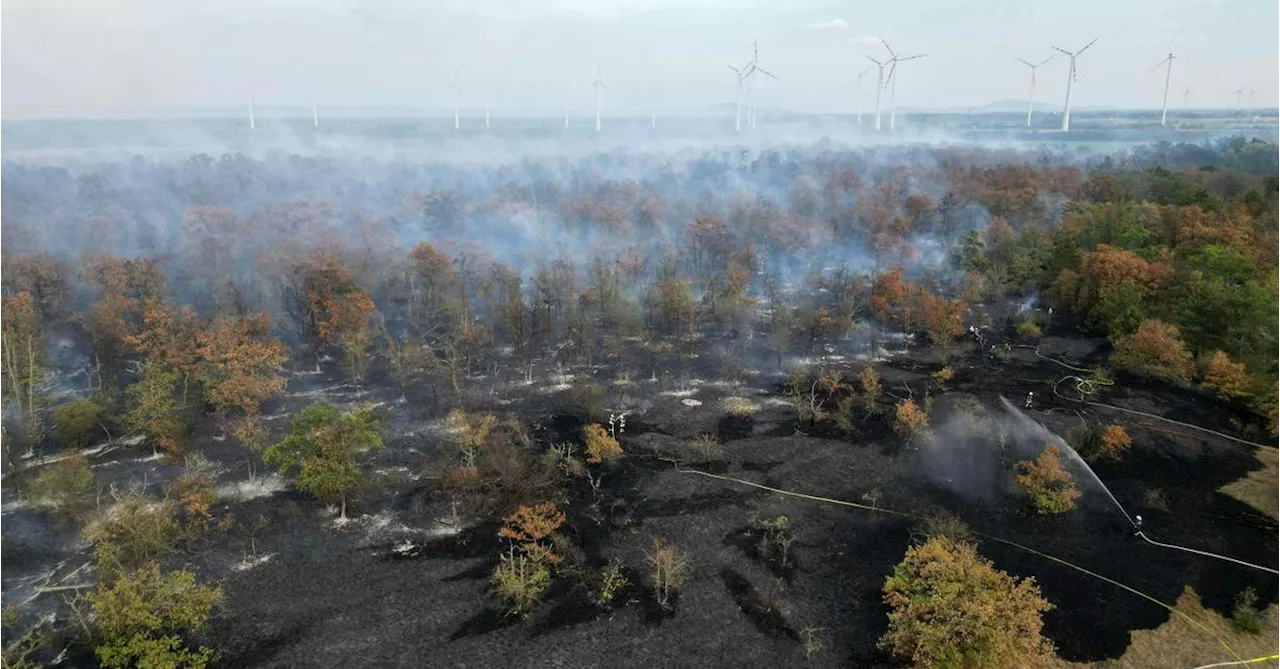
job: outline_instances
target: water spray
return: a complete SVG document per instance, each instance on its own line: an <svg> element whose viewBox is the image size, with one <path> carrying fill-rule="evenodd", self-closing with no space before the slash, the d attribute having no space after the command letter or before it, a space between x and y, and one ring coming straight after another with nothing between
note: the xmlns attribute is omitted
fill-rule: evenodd
<svg viewBox="0 0 1280 669"><path fill-rule="evenodd" d="M1178 550L1198 555L1217 559L1254 569L1280 575L1280 570L1247 562L1227 556L1182 546L1155 541L1145 534L1141 516L1131 517L1110 490L1080 455L1066 440L1051 432L1041 424L1017 409L1003 397L1000 397L1005 409L1014 415L1037 426L1068 451L1076 462L1084 468L1125 517L1134 529L1134 534L1153 546Z"/></svg>

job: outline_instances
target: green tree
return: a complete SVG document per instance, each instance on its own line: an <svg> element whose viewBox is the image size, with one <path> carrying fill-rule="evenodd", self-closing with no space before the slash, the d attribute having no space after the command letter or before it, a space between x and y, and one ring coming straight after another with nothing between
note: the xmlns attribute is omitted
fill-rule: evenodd
<svg viewBox="0 0 1280 669"><path fill-rule="evenodd" d="M883 585L883 601L890 607L889 628L878 645L916 666L963 669L983 667L1041 667L1052 659L1053 645L1041 636L1042 613L1053 608L1042 596L1033 578L1015 579L980 556L971 544L939 536L910 548Z"/></svg>
<svg viewBox="0 0 1280 669"><path fill-rule="evenodd" d="M51 413L55 436L62 445L68 448L79 449L87 446L93 434L99 427L102 415L102 408L91 400L81 398L56 406Z"/></svg>
<svg viewBox="0 0 1280 669"><path fill-rule="evenodd" d="M25 491L26 496L37 503L49 506L58 516L69 520L81 515L92 508L92 494L94 490L94 476L85 456L79 453L53 463L45 467Z"/></svg>
<svg viewBox="0 0 1280 669"><path fill-rule="evenodd" d="M197 585L194 573L183 571L163 573L157 564L150 563L143 568L101 585L87 597L94 614L93 621L98 642L94 650L103 667L198 668L206 666L214 657L214 650L207 647L192 648L187 640L204 627L213 609L222 599L222 589L213 586Z"/></svg>
<svg viewBox="0 0 1280 669"><path fill-rule="evenodd" d="M186 429L177 399L180 378L177 373L164 368L157 363L148 362L144 367L142 378L126 390L133 399L134 406L124 417L124 423L128 428L145 432L162 448L172 453L182 451L181 441Z"/></svg>
<svg viewBox="0 0 1280 669"><path fill-rule="evenodd" d="M170 555L178 548L180 537L180 527L176 519L176 505L170 500L155 500L136 494L129 494L110 513L90 524L83 533L84 539L92 545L97 570L104 581Z"/></svg>
<svg viewBox="0 0 1280 669"><path fill-rule="evenodd" d="M361 484L364 477L356 459L361 452L383 447L380 424L371 407L363 407L344 414L331 404L321 402L309 407L293 419L291 432L280 442L267 448L264 457L266 462L285 471L298 470L298 487L329 503L340 503L341 517L345 518L346 505L349 494Z"/></svg>

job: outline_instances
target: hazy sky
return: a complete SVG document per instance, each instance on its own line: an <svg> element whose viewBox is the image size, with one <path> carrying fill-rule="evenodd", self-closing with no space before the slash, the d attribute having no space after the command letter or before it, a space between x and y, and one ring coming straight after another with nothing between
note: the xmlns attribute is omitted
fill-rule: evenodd
<svg viewBox="0 0 1280 669"><path fill-rule="evenodd" d="M869 3L786 0L492 0L216 0L5 0L0 11L3 116L10 117L135 114L161 108L243 106L251 85L261 106L453 106L449 83L458 69L463 107L505 109L590 108L597 61L607 84L605 110L692 109L734 100L734 79L725 64L749 61L752 38L760 40L761 64L781 79L762 82L757 95L764 106L802 111L849 111L857 108L857 76L868 64L863 54L883 55L878 36L903 53L927 53L929 57L903 65L896 95L901 106L960 107L1025 96L1029 72L1014 57L1038 60L1053 53L1051 44L1074 50L1098 36L1099 42L1080 58L1073 99L1077 105L1159 106L1164 70L1149 71L1173 46L1177 54L1169 105L1180 108L1184 88L1190 85L1192 106L1235 106L1235 88L1254 87L1254 106L1278 104L1280 3L1275 0L1077 0L1066 2L995 0L903 0ZM1067 74L1065 57L1043 67L1036 97L1060 106ZM874 69L866 79L867 100L873 98Z"/></svg>

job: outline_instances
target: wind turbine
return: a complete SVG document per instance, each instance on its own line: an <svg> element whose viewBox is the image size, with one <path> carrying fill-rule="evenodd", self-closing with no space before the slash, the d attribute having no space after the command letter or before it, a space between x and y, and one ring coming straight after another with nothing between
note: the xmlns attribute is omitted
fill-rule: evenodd
<svg viewBox="0 0 1280 669"><path fill-rule="evenodd" d="M1028 107L1026 123L1026 127L1030 128L1032 124L1032 118L1034 103L1034 94L1036 82L1036 73L1037 69L1053 59L1052 55L1036 63L1032 63L1022 58L1018 58L1019 61L1030 68L1031 74L1030 85L1028 97Z"/></svg>
<svg viewBox="0 0 1280 669"><path fill-rule="evenodd" d="M1191 94L1191 90L1188 83L1185 88L1183 93L1184 103L1184 113L1189 109L1189 98Z"/></svg>
<svg viewBox="0 0 1280 669"><path fill-rule="evenodd" d="M1168 105L1168 95L1173 61L1177 58L1171 50L1164 59L1151 68L1148 72L1156 70L1162 65L1166 65L1166 80L1162 102L1161 127L1166 125Z"/></svg>
<svg viewBox="0 0 1280 669"><path fill-rule="evenodd" d="M315 102L313 100L313 126L315 129L319 129L318 116L318 108Z"/></svg>
<svg viewBox="0 0 1280 669"><path fill-rule="evenodd" d="M865 76L870 70L872 66L869 66L858 74L858 102L857 123L860 130L862 125L863 109L863 97L864 89L863 80Z"/></svg>
<svg viewBox="0 0 1280 669"><path fill-rule="evenodd" d="M458 79L458 73L455 69L455 76L452 83L447 86L454 91L455 102L454 109L454 114L455 130L460 129L460 113L459 109L460 105L460 85Z"/></svg>
<svg viewBox="0 0 1280 669"><path fill-rule="evenodd" d="M1070 103L1072 82L1076 79L1076 58L1097 42L1097 37L1095 39L1076 52L1072 53L1055 46L1051 47L1069 57L1069 75L1061 129L1064 131L1069 131L1070 113Z"/></svg>
<svg viewBox="0 0 1280 669"><path fill-rule="evenodd" d="M875 126L877 132L881 130L881 93L884 87L884 71L885 63L875 59L868 55L866 57L877 66L878 70L877 83Z"/></svg>
<svg viewBox="0 0 1280 669"><path fill-rule="evenodd" d="M252 86L251 88L250 86L248 100L249 124L250 130L255 130L256 128L254 109L254 99Z"/></svg>
<svg viewBox="0 0 1280 669"><path fill-rule="evenodd" d="M891 87L890 110L890 124L889 128L891 132L895 130L896 110L896 68L899 63L908 61L924 57L927 54L921 54L905 57L901 57L880 37L882 43L891 55L891 59L888 61L891 65L889 77L889 83Z"/></svg>
<svg viewBox="0 0 1280 669"><path fill-rule="evenodd" d="M488 128L490 127L490 107L486 102L485 111L485 127Z"/></svg>
<svg viewBox="0 0 1280 669"><path fill-rule="evenodd" d="M598 133L601 129L601 111L600 88L608 88L601 78L600 67L597 63L597 77L592 85L595 90L596 112L596 130Z"/></svg>
<svg viewBox="0 0 1280 669"><path fill-rule="evenodd" d="M1237 111L1243 111L1242 103L1243 95L1248 89L1244 87L1239 88L1234 91L1237 96Z"/></svg>

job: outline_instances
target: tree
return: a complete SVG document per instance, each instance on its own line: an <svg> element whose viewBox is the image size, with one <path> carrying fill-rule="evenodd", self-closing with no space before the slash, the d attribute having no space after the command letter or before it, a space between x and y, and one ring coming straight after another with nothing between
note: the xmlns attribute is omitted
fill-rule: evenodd
<svg viewBox="0 0 1280 669"><path fill-rule="evenodd" d="M1189 381L1194 371L1193 358L1182 341L1177 327L1157 319L1146 319L1134 334L1122 337L1116 343L1110 360L1113 366L1133 369L1145 375L1180 381Z"/></svg>
<svg viewBox="0 0 1280 669"><path fill-rule="evenodd" d="M149 563L167 557L178 548L181 529L176 518L176 507L172 500L153 500L131 492L115 506L110 514L99 518L86 527L83 533L84 540L92 545L96 569L105 582L119 575L139 568Z"/></svg>
<svg viewBox="0 0 1280 669"><path fill-rule="evenodd" d="M214 650L206 647L190 648L185 639L202 630L216 605L222 600L222 589L212 586L197 585L194 573L183 571L165 573L153 562L138 570L101 585L87 597L94 614L93 623L98 641L94 651L103 667L189 667L197 669L205 666L213 659Z"/></svg>
<svg viewBox="0 0 1280 669"><path fill-rule="evenodd" d="M92 400L81 398L60 405L54 408L50 415L54 428L55 437L64 447L78 449L86 447L89 443L93 433L99 429L102 418L102 408Z"/></svg>
<svg viewBox="0 0 1280 669"><path fill-rule="evenodd" d="M1053 658L1053 645L1042 637L1042 613L1053 609L1031 577L1019 580L998 569L979 555L971 544L934 536L921 545L911 547L883 585L883 602L890 607L889 628L878 645L917 666L963 669L971 667L1031 667L1047 665Z"/></svg>
<svg viewBox="0 0 1280 669"><path fill-rule="evenodd" d="M1056 444L1050 444L1035 460L1021 461L1015 464L1015 482L1029 494L1033 508L1039 513L1046 515L1063 513L1074 508L1075 502L1081 495L1079 489L1074 486L1074 479L1063 466L1060 447Z"/></svg>
<svg viewBox="0 0 1280 669"><path fill-rule="evenodd" d="M282 392L287 385L281 369L288 360L288 349L278 340L270 336L270 317L264 314L245 317L219 317L208 329L197 334L196 343L198 356L197 376L203 388L205 400L224 417L234 412L244 415L258 414L262 402Z"/></svg>
<svg viewBox="0 0 1280 669"><path fill-rule="evenodd" d="M359 288L338 256L324 252L317 252L308 260L293 267L286 288L288 310L300 334L307 340L318 365L324 348L334 344L342 345L348 356L357 355L353 361L358 367L362 362L368 340L367 329L374 310L372 300Z"/></svg>
<svg viewBox="0 0 1280 669"><path fill-rule="evenodd" d="M1130 450L1132 441L1126 430L1121 425L1108 425L1103 428L1099 440L1099 456L1106 458L1119 458Z"/></svg>
<svg viewBox="0 0 1280 669"><path fill-rule="evenodd" d="M92 508L92 494L94 490L94 476L86 457L81 454L76 454L46 466L25 491L26 497L40 504L47 505L60 517L67 520L73 520Z"/></svg>
<svg viewBox="0 0 1280 669"><path fill-rule="evenodd" d="M324 502L340 504L340 516L344 520L348 496L363 480L362 472L356 460L360 452L383 447L379 421L371 407L363 407L344 414L331 404L321 402L310 406L293 419L291 432L280 442L267 448L264 460L284 471L298 469L298 487L313 494Z"/></svg>
<svg viewBox="0 0 1280 669"><path fill-rule="evenodd" d="M123 421L129 429L142 431L148 434L158 446L173 454L182 450L182 440L187 429L177 398L179 377L177 373L166 369L157 363L144 364L141 380L127 388L127 393L133 398L134 406L125 415Z"/></svg>
<svg viewBox="0 0 1280 669"><path fill-rule="evenodd" d="M493 594L503 602L509 615L527 615L549 589L552 567L563 560L563 556L557 555L552 548L552 536L565 520L565 516L552 502L545 502L532 506L522 506L504 519L504 524L499 531L500 536L509 540L509 549L504 553L490 580Z"/></svg>
<svg viewBox="0 0 1280 669"><path fill-rule="evenodd" d="M1250 389L1250 378L1243 363L1232 362L1229 356L1224 352L1219 350L1214 352L1208 364L1202 381L1201 386L1215 392L1221 399L1233 399L1248 396Z"/></svg>
<svg viewBox="0 0 1280 669"><path fill-rule="evenodd" d="M70 270L66 263L47 252L33 254L21 255L11 259L7 259L4 270L7 276L5 283L12 286L14 293L27 293L31 295L42 320L48 323L55 323L69 314L73 305L73 297L69 278Z"/></svg>
<svg viewBox="0 0 1280 669"><path fill-rule="evenodd" d="M440 363L431 349L420 343L404 338L386 337L385 342L386 355L392 378L396 381L400 391L401 400L407 400L407 390L410 383L415 379L438 368Z"/></svg>
<svg viewBox="0 0 1280 669"><path fill-rule="evenodd" d="M4 396L18 403L26 430L28 443L39 443L39 417L37 413L37 401L36 388L44 380L46 360L43 326L34 298L28 293L22 292L4 299L0 311L0 360L4 368Z"/></svg>
<svg viewBox="0 0 1280 669"><path fill-rule="evenodd" d="M933 437L929 426L929 418L926 412L917 405L913 399L908 398L897 403L895 411L894 431L909 445L919 440L927 441Z"/></svg>

